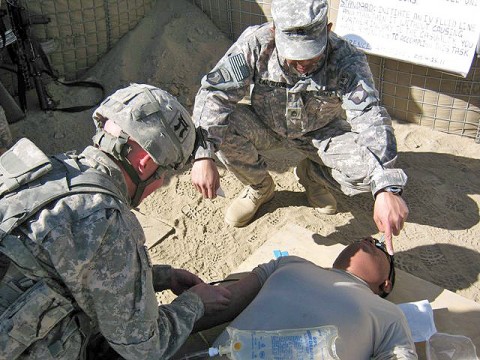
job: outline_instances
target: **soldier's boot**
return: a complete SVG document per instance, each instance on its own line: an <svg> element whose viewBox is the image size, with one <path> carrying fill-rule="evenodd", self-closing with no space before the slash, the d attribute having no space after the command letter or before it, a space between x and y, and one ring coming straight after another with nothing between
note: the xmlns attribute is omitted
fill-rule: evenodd
<svg viewBox="0 0 480 360"><path fill-rule="evenodd" d="M297 179L305 189L308 202L313 207L320 213L329 215L335 213L337 208L337 203L335 198L328 190L324 183L313 181L309 174L309 160L304 158L294 170Z"/></svg>
<svg viewBox="0 0 480 360"><path fill-rule="evenodd" d="M261 205L271 200L274 195L275 185L273 180L270 175L267 175L265 179L259 184L245 187L239 195L230 205L226 211L225 216L225 222L230 225L236 227L241 227L247 225L254 216Z"/></svg>

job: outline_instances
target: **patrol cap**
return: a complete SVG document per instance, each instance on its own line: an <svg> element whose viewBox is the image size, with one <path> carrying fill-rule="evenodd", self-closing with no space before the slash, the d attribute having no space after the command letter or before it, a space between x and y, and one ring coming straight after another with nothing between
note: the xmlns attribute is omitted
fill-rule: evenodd
<svg viewBox="0 0 480 360"><path fill-rule="evenodd" d="M271 6L271 11L273 20L275 27L275 37L276 47L279 54L286 59L295 60L306 60L314 58L320 55L325 51L327 43L327 24L328 0L273 0Z"/></svg>
<svg viewBox="0 0 480 360"><path fill-rule="evenodd" d="M195 127L187 110L169 93L153 86L144 84L133 84L117 91L105 99L102 103L93 113L93 117L97 130L103 128L103 122L105 118L111 120L121 128L123 132L136 142L146 151L159 166L176 169L181 168L188 160L194 148L195 138Z"/></svg>

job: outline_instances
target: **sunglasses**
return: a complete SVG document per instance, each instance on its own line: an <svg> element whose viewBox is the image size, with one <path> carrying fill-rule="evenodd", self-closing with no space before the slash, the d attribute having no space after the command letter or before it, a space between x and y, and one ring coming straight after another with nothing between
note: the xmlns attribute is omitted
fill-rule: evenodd
<svg viewBox="0 0 480 360"><path fill-rule="evenodd" d="M391 283L393 289L393 287L395 283L395 274L394 257L387 252L385 245L385 243L377 239L373 238L369 238L368 240L370 241L379 249L386 255L389 262L390 268L388 278ZM383 298L387 297L389 293L386 292L382 290L382 293L379 295Z"/></svg>

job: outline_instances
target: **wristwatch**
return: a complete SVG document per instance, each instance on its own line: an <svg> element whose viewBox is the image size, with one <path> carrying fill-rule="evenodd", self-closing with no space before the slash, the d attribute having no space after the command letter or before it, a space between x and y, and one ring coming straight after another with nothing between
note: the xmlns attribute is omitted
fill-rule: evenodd
<svg viewBox="0 0 480 360"><path fill-rule="evenodd" d="M379 192L383 192L384 191L392 193L392 194L401 196L403 192L403 188L399 186L387 186L379 191Z"/></svg>

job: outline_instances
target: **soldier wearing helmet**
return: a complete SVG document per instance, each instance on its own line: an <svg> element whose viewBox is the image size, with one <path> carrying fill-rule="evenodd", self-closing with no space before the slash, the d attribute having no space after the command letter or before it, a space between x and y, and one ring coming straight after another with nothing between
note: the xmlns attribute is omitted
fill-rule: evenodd
<svg viewBox="0 0 480 360"><path fill-rule="evenodd" d="M195 130L189 115L185 108L170 94L153 86L133 84L127 88L119 90L104 101L95 111L93 116L97 129L97 133L93 139L95 145L115 158L122 166L136 187L136 191L132 198L132 207L136 207L142 199L142 193L153 182L160 179L165 170L182 168L190 157L194 148L195 138ZM132 151L132 144L128 144L128 140L137 144L151 163L157 165L157 170L146 179L141 179L131 162L127 159L127 155Z"/></svg>
<svg viewBox="0 0 480 360"><path fill-rule="evenodd" d="M143 199L162 185L165 170L180 169L188 160L194 148L195 128L186 110L167 92L149 85L133 84L108 96L93 114L97 129L93 146L89 146L79 155L64 154L48 157L27 139L21 139L0 157L0 326L0 358L20 359L84 359L89 358L166 359L172 356L188 337L196 321L205 314L222 309L230 302L230 292L224 288L208 285L192 273L165 265L152 265L146 248L144 232L130 208L139 204ZM171 303L158 306L154 292L168 289L179 296Z"/></svg>

